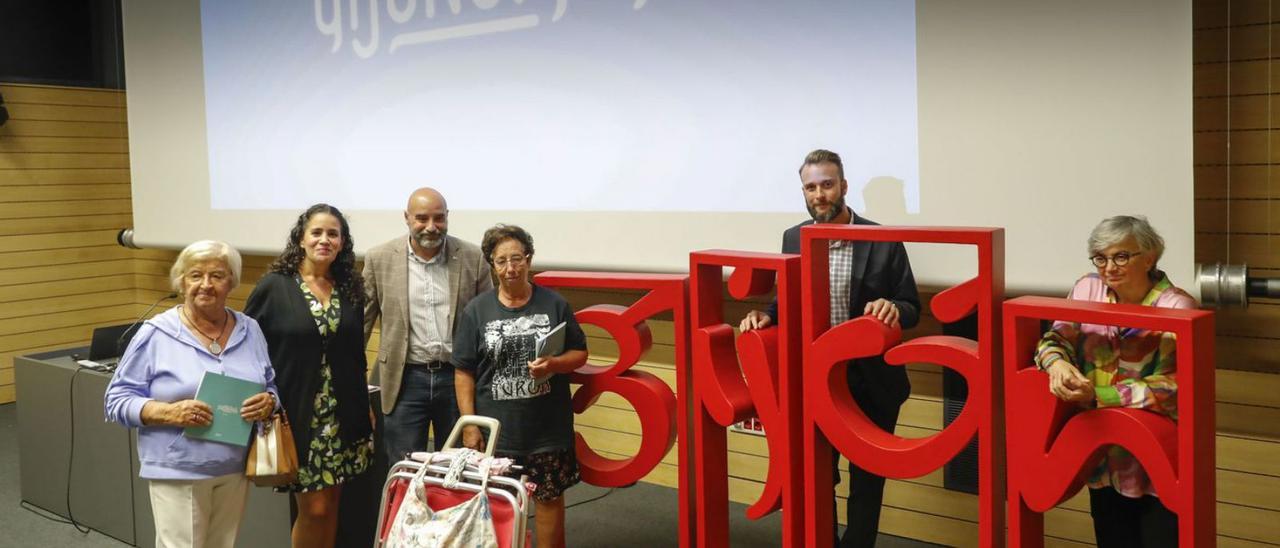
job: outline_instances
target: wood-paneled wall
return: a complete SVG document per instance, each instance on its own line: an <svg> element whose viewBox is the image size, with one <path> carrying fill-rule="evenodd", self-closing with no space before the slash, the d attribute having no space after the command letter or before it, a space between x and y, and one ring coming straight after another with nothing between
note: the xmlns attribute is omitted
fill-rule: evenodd
<svg viewBox="0 0 1280 548"><path fill-rule="evenodd" d="M1275 102L1280 92L1280 0L1193 0L1193 104L1196 261L1203 263L1248 264L1251 276L1280 277L1280 194L1280 103ZM1252 299L1247 309L1222 309L1217 315L1219 534L1240 539L1280 545L1280 467L1280 427L1276 427L1280 402L1280 299Z"/></svg>
<svg viewBox="0 0 1280 548"><path fill-rule="evenodd" d="M124 93L115 91L0 84L11 119L0 130L0 403L14 401L13 356L88 343L93 327L131 321L141 312L135 304L134 252L117 245L114 238L120 229L131 226L130 180Z"/></svg>
<svg viewBox="0 0 1280 548"><path fill-rule="evenodd" d="M1193 20L1194 132L1196 260L1201 263L1248 264L1252 276L1280 277L1280 167L1280 105L1275 99L1280 91L1280 33L1280 2L1273 0L1195 0ZM1218 368L1280 373L1280 299L1253 299L1247 309L1223 309L1218 316Z"/></svg>

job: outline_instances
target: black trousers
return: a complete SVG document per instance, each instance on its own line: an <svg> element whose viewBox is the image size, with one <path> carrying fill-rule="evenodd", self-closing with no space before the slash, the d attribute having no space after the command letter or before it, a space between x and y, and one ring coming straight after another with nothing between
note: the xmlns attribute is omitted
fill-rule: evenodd
<svg viewBox="0 0 1280 548"><path fill-rule="evenodd" d="M850 459L849 473L851 478L846 510L846 530L843 536L839 536L837 545L843 548L870 548L875 546L878 532L885 478L870 473L854 465ZM850 390L855 400L870 420L887 432L894 432L900 411L900 403L883 402L873 386L850 378Z"/></svg>
<svg viewBox="0 0 1280 548"><path fill-rule="evenodd" d="M1178 516L1165 507L1158 498L1150 495L1135 499L1124 496L1111 487L1089 490L1090 506L1098 548L1118 547L1135 548L1178 547Z"/></svg>

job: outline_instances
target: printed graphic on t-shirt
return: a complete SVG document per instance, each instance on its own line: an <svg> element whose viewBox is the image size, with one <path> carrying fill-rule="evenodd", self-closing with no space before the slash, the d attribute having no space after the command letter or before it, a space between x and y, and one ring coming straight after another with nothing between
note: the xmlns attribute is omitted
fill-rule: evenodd
<svg viewBox="0 0 1280 548"><path fill-rule="evenodd" d="M550 383L537 383L528 371L528 362L533 359L535 342L538 336L548 333L551 328L549 317L545 314L534 314L518 318L495 320L487 323L484 330L485 346L495 365L491 385L491 396L494 401L532 398L550 394Z"/></svg>

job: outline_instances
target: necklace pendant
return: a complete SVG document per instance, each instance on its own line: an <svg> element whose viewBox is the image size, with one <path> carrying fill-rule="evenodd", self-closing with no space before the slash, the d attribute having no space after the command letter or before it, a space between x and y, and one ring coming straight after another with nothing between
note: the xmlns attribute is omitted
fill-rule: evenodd
<svg viewBox="0 0 1280 548"><path fill-rule="evenodd" d="M220 354L222 350L221 345L214 339L208 347L209 351L214 354Z"/></svg>

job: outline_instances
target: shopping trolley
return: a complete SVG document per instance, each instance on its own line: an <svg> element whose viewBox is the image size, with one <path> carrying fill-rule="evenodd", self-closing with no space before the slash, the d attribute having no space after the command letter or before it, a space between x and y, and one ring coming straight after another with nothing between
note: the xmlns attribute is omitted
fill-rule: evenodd
<svg viewBox="0 0 1280 548"><path fill-rule="evenodd" d="M495 419L467 414L458 420L440 452L416 452L391 466L383 488L374 547L383 548L413 478L423 472L425 498L429 507L437 511L456 506L468 501L481 491L484 480L479 469L469 464L462 472L460 480L451 489L444 486L445 478L459 453L458 449L462 431L465 426L476 426L489 432L484 456L493 456L501 424ZM522 548L532 544L527 526L530 511L529 494L524 475L517 478L490 474L485 491L488 495L490 510L499 548Z"/></svg>

